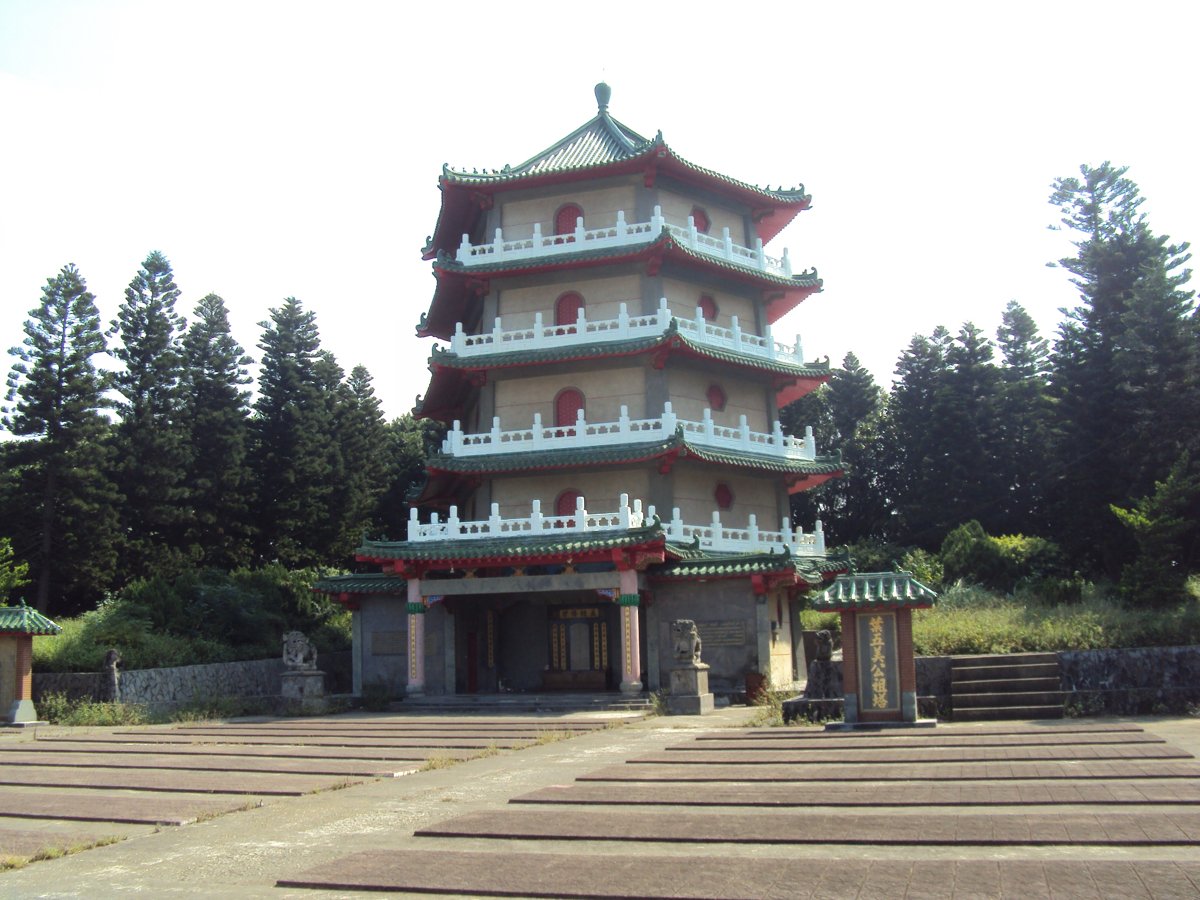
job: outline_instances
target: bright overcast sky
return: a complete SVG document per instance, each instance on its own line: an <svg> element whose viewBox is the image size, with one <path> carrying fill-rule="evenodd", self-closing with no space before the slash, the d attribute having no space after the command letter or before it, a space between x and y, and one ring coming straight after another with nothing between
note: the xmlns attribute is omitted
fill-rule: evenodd
<svg viewBox="0 0 1200 900"><path fill-rule="evenodd" d="M779 339L800 332L809 357L856 353L885 385L911 336L971 320L993 336L1006 301L1019 299L1049 334L1075 296L1063 272L1044 264L1070 251L1046 201L1052 179L1107 159L1126 166L1143 191L1151 227L1177 240L1200 239L1200 179L1196 178L1197 6L1151 2L736 4L301 2L0 0L0 349L15 344L47 278L71 261L79 267L109 321L143 258L158 249L172 262L185 316L208 291L227 300L237 337L253 355L267 310L292 295L316 313L324 344L346 369L366 364L389 417L407 412L425 387L431 341L412 336L434 286L420 250L437 217L441 164L492 168L525 160L595 115L594 82L612 85L611 114L645 136L658 131L686 159L751 183L806 186L815 201L769 248L776 256L786 246L796 267L817 266L826 286L775 327Z"/></svg>

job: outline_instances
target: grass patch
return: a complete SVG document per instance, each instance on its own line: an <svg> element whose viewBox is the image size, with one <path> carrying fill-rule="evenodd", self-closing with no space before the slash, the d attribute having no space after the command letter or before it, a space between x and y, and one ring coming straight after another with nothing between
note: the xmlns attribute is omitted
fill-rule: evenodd
<svg viewBox="0 0 1200 900"><path fill-rule="evenodd" d="M151 722L151 717L144 706L117 702L104 702L87 699L70 700L63 693L48 693L41 698L37 705L38 714L51 724L76 727L97 727L143 725Z"/></svg>
<svg viewBox="0 0 1200 900"><path fill-rule="evenodd" d="M184 724L228 719L243 716L271 715L274 711L273 704L270 698L250 697L206 697L196 698L157 717L157 721Z"/></svg>
<svg viewBox="0 0 1200 900"><path fill-rule="evenodd" d="M83 851L113 844L125 839L120 836L107 836L91 841L83 842L67 846L51 845L40 849L29 857L12 855L0 857L0 871L18 869L22 868L32 862L56 859Z"/></svg>
<svg viewBox="0 0 1200 900"><path fill-rule="evenodd" d="M569 739L575 735L572 732L562 729L539 731L532 743L526 746L536 746L550 744Z"/></svg>
<svg viewBox="0 0 1200 900"><path fill-rule="evenodd" d="M466 760L455 757L447 756L430 756L417 771L422 772L450 768Z"/></svg>
<svg viewBox="0 0 1200 900"><path fill-rule="evenodd" d="M777 691L764 689L757 696L752 704L755 709L755 715L746 723L748 727L775 727L783 725L783 701L791 696L791 692Z"/></svg>

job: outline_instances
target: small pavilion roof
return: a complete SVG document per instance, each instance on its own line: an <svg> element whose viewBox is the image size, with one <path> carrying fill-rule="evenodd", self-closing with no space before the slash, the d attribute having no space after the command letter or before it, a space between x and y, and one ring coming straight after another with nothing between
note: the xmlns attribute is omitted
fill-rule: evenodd
<svg viewBox="0 0 1200 900"><path fill-rule="evenodd" d="M35 609L27 607L23 598L17 607L0 607L0 634L18 634L44 636L60 634L62 630L60 626Z"/></svg>
<svg viewBox="0 0 1200 900"><path fill-rule="evenodd" d="M876 573L859 573L839 575L824 591L814 597L811 607L820 611L834 611L909 608L930 608L937 596L936 592L919 582L908 572L880 572Z"/></svg>
<svg viewBox="0 0 1200 900"><path fill-rule="evenodd" d="M668 555L679 557L654 567L650 572L653 581L668 581L731 578L760 575L794 575L795 584L819 585L837 573L845 571L848 564L845 559L835 557L819 558L799 557L786 552L743 554L719 553L684 545L668 544Z"/></svg>
<svg viewBox="0 0 1200 900"><path fill-rule="evenodd" d="M498 170L470 171L445 166L439 183L444 196L437 225L424 250L425 258L432 258L440 248L457 242L472 212L472 194L493 194L497 191L599 178L612 175L641 174L650 183L659 170L743 204L755 213L758 235L767 244L801 211L811 206L811 198L802 186L774 189L748 184L686 160L669 148L660 132L648 139L612 117L607 110L611 92L606 84L596 85L597 114L574 131L516 166L507 165Z"/></svg>

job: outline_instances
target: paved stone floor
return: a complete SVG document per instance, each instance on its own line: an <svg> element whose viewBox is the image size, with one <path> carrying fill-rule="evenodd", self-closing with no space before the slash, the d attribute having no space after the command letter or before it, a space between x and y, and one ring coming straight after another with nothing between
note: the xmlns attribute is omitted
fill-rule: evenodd
<svg viewBox="0 0 1200 900"><path fill-rule="evenodd" d="M200 821L174 828L128 825L122 842L0 874L0 895L7 897L105 897L136 893L309 898L440 893L464 896L619 897L1200 897L1200 719L1101 720L949 726L917 731L830 733L811 728L741 729L750 711L730 708L708 717L650 719L603 731L595 718L359 717L67 737L57 741L0 741L0 803L0 823L15 848L36 845L38 829L61 842L79 839L79 828L114 827L121 821ZM338 779L350 787L290 796L297 779ZM91 789L52 773L73 770L72 754L92 768ZM423 763L393 754L412 753L412 744L440 765L399 778L386 776ZM482 756L448 767L450 751L479 752ZM225 774L221 791L195 780ZM538 731L572 738L539 742ZM250 810L216 817L223 805ZM9 773L24 768L41 773L22 779ZM505 739L525 748L513 753L500 747Z"/></svg>

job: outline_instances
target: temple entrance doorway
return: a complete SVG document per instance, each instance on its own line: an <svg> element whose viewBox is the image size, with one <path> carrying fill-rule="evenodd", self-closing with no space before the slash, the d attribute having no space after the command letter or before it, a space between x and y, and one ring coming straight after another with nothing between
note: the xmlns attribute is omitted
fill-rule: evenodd
<svg viewBox="0 0 1200 900"><path fill-rule="evenodd" d="M549 664L544 674L543 685L545 690L599 691L613 688L610 642L615 622L612 604L583 606L552 606L547 608L549 647Z"/></svg>

